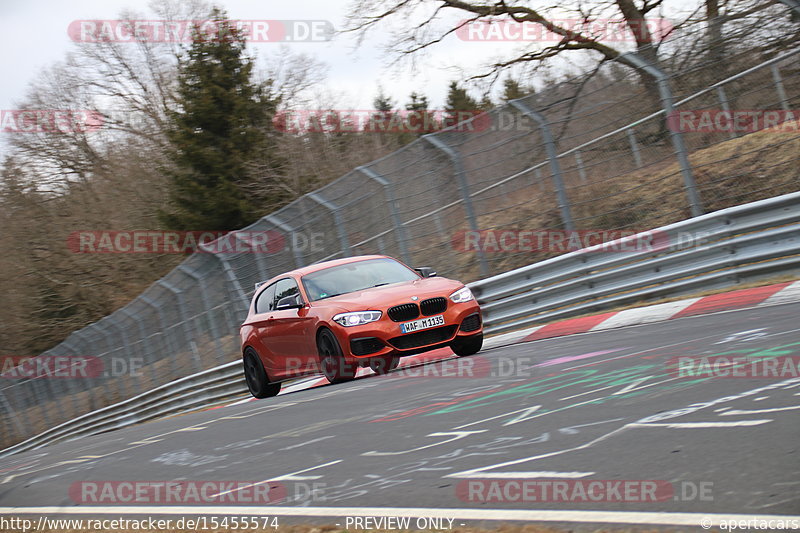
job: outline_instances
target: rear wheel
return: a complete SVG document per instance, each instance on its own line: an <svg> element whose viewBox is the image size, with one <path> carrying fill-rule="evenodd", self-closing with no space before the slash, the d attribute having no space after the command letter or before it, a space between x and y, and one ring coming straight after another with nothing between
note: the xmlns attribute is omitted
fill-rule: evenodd
<svg viewBox="0 0 800 533"><path fill-rule="evenodd" d="M264 398L276 396L279 392L281 387L281 383L270 383L268 377L261 361L256 352L252 348L248 348L245 352L243 360L244 372L245 377L250 393L256 398Z"/></svg>
<svg viewBox="0 0 800 533"><path fill-rule="evenodd" d="M381 357L376 357L369 360L369 367L377 374L385 374L397 368L399 361L399 357L389 356L379 356Z"/></svg>
<svg viewBox="0 0 800 533"><path fill-rule="evenodd" d="M469 337L463 338L456 338L451 344L451 348L456 355L461 356L469 356L478 353L482 347L483 341L483 333Z"/></svg>
<svg viewBox="0 0 800 533"><path fill-rule="evenodd" d="M317 345L323 374L330 383L339 383L349 381L355 378L356 370L353 366L347 363L344 357L340 346L334 334L329 329L324 329L319 332L317 340Z"/></svg>

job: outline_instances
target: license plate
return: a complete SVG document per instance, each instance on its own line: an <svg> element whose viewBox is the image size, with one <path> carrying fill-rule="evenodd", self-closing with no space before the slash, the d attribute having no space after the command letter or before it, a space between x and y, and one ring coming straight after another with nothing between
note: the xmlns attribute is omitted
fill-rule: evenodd
<svg viewBox="0 0 800 533"><path fill-rule="evenodd" d="M400 327L402 333L410 333L446 324L443 315L438 315L401 324Z"/></svg>

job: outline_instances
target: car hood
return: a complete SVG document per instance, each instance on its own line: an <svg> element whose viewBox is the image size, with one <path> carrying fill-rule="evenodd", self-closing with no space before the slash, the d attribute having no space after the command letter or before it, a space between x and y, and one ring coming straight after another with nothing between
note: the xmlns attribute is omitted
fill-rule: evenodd
<svg viewBox="0 0 800 533"><path fill-rule="evenodd" d="M419 301L436 296L447 296L465 285L458 281L440 277L432 277L367 289L320 300L311 304L317 306L334 306L346 311L377 310L384 310L394 305L413 302L412 297L416 296Z"/></svg>

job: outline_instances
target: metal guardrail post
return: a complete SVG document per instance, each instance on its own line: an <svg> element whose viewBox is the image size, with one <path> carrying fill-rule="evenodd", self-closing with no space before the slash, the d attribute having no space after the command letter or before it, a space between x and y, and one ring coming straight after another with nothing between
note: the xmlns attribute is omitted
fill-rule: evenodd
<svg viewBox="0 0 800 533"><path fill-rule="evenodd" d="M213 308L208 297L206 284L204 278L195 270L183 264L177 266L179 270L196 281L200 289L201 300L206 313L209 317L210 333L213 338L217 354L217 361L221 363L224 359L224 352L221 345L220 340L221 335L215 319L213 315Z"/></svg>
<svg viewBox="0 0 800 533"><path fill-rule="evenodd" d="M684 185L693 218L702 215L704 211L688 157L688 152L681 132L675 128L670 128L671 137L684 181ZM617 60L632 67L642 70L654 78L657 83L663 109L665 113L665 122L675 113L674 98L668 80L668 76L659 68L651 64L635 53L629 52L618 56Z"/></svg>
<svg viewBox="0 0 800 533"><path fill-rule="evenodd" d="M397 202L392 185L388 180L375 171L368 167L364 166L360 166L355 169L360 172L383 187L386 201L389 207L391 217L393 222L396 241L399 249L401 258L405 263L410 265L412 263L407 246L408 239L408 235L400 217L397 207Z"/></svg>
<svg viewBox="0 0 800 533"><path fill-rule="evenodd" d="M284 231L289 239L296 268L301 268L304 266L304 262L299 253L299 251L295 246L295 234L298 229L293 227L273 214L262 217L282 231Z"/></svg>
<svg viewBox="0 0 800 533"><path fill-rule="evenodd" d="M352 252L344 222L341 216L340 208L336 205L322 197L317 192L307 193L306 196L331 212L335 220L337 233L340 243L341 251L344 257L348 257L352 255Z"/></svg>
<svg viewBox="0 0 800 533"><path fill-rule="evenodd" d="M551 169L552 178L556 191L558 203L564 228L569 231L573 231L575 228L571 213L571 208L564 184L563 177L557 153L554 139L547 119L540 113L532 109L526 104L519 99L509 101L510 105L518 110L524 115L528 116L538 123Z"/></svg>
<svg viewBox="0 0 800 533"><path fill-rule="evenodd" d="M470 192L460 155L455 150L433 134L422 135L422 138L444 153L452 162L464 205L468 224L471 230L478 232L479 230ZM477 253L481 275L486 276L489 274L489 270L484 251L480 248Z"/></svg>

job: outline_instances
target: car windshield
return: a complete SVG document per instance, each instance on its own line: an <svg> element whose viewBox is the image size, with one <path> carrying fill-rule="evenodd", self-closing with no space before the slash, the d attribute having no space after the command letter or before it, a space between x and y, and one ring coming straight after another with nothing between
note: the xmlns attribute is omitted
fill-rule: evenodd
<svg viewBox="0 0 800 533"><path fill-rule="evenodd" d="M360 261L332 267L303 276L302 280L309 298L313 301L384 285L421 279L414 271L394 260L385 258Z"/></svg>

